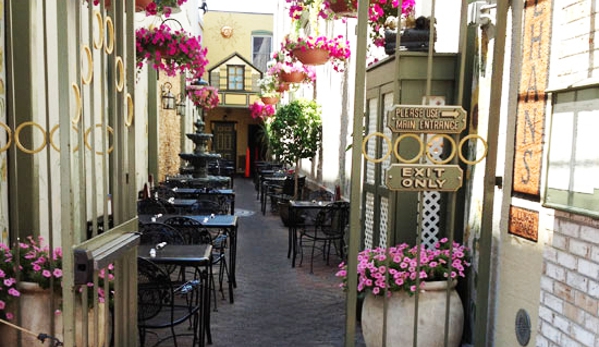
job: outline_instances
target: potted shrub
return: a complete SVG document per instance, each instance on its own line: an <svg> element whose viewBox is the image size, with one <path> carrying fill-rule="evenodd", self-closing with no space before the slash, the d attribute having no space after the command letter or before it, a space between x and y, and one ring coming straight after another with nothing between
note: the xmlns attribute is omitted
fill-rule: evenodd
<svg viewBox="0 0 599 347"><path fill-rule="evenodd" d="M0 318L12 321L20 314L23 327L36 332L45 332L62 340L62 317L59 310L53 313L49 311L50 305L51 292L54 292L55 306L60 308L62 288L62 251L60 247L50 251L48 246L43 245L43 237L34 238L30 236L12 248L0 242L0 299ZM100 310L99 315L100 319L105 319L105 315L109 314L108 310L104 303L111 294L104 291L104 279L112 282L113 276L112 272L113 268L111 264L108 269L99 272L99 285L97 289ZM94 290L87 290L90 307L86 310L77 307L77 324L81 325L82 313L87 312L89 324L88 328L89 336L92 340L96 329L93 325L94 319L93 304ZM0 346L17 346L17 335L14 329L2 324L0 328ZM32 345L39 342L36 338L23 333L21 340L24 345ZM51 333L50 315L54 315L56 323L56 331ZM77 336L77 345L81 345L83 336ZM100 337L104 337L103 325L100 325ZM82 286L76 289L76 293L82 293ZM86 287L92 287L94 283L88 283ZM82 331L79 325L76 331Z"/></svg>
<svg viewBox="0 0 599 347"><path fill-rule="evenodd" d="M418 335L418 346L442 346L444 342L444 321L448 286L450 296L449 347L458 347L461 341L464 315L461 301L455 289L458 277L465 277L466 268L470 266L469 259L469 251L466 247L455 242L450 244L447 238L442 238L432 249L428 249L422 244L420 248L403 243L389 248L366 249L359 253L357 266L358 282L357 292L365 295L362 310L361 324L366 344L370 346L381 345L382 337L383 307L387 300L387 338L386 345L390 347L413 346L415 294L418 290L418 310L419 314ZM343 279L342 287L346 289L347 279L347 265L341 262L337 276Z"/></svg>
<svg viewBox="0 0 599 347"><path fill-rule="evenodd" d="M163 71L169 76L174 76L178 73L184 73L187 71L192 75L189 79L199 79L204 73L208 60L206 59L207 49L201 47L200 42L201 38L190 35L184 31L173 31L167 24L161 24L160 26L149 29L143 27L136 29L136 57L137 67L140 69L145 61L152 61L151 67L159 71Z"/></svg>
<svg viewBox="0 0 599 347"><path fill-rule="evenodd" d="M315 156L320 146L322 129L321 112L320 106L313 100L299 99L292 101L288 104L279 107L269 127L270 134L270 148L272 153L282 162L289 165L295 165L295 185L294 198L297 198L298 190L298 172L299 161L304 158L311 158Z"/></svg>

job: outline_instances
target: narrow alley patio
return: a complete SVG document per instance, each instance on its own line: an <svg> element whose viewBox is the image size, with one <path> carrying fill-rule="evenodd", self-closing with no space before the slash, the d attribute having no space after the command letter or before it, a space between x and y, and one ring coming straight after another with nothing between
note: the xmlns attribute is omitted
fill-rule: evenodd
<svg viewBox="0 0 599 347"><path fill-rule="evenodd" d="M303 266L292 268L291 260L287 258L288 230L283 224L278 214L271 212L269 207L264 216L260 211L260 202L256 198L253 180L244 178L236 178L234 184L236 195L236 213L239 217L237 268L237 287L234 291L235 300L233 304L218 297L218 312L211 311L212 347L254 346L267 347L287 346L306 347L326 347L343 346L345 330L345 294L339 287L339 280L335 276L340 258L331 255L331 264L327 265L321 257L315 257L313 275L309 270L309 256ZM365 346L358 326L356 346ZM183 340L185 346L191 345L191 341ZM187 329L184 324L178 329ZM169 345L169 340L160 345Z"/></svg>

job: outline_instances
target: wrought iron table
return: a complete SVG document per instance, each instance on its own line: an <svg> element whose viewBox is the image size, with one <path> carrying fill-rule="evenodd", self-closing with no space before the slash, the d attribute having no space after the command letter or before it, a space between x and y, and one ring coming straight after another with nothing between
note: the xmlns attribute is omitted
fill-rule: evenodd
<svg viewBox="0 0 599 347"><path fill-rule="evenodd" d="M209 270L211 262L211 258L212 246L208 244L201 244L197 245L167 245L159 250L155 250L155 255L151 257L150 252L152 248L157 249L152 245L138 245L138 256L156 264L165 264L197 268L202 285L201 306L202 304L199 326L199 336L198 338L200 346L205 346L206 339L208 344L212 343L210 328L210 313Z"/></svg>

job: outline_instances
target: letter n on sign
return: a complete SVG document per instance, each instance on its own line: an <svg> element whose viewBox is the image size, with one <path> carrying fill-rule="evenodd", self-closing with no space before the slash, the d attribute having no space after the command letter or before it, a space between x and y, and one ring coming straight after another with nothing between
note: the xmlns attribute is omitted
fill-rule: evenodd
<svg viewBox="0 0 599 347"><path fill-rule="evenodd" d="M531 210L513 206L510 206L509 224L508 233L536 242L538 241L538 235L539 215L538 211Z"/></svg>

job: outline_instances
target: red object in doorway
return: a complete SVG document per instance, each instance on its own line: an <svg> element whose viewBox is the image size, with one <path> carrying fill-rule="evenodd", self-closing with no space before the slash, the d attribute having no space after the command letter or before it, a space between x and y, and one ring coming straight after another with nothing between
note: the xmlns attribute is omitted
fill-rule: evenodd
<svg viewBox="0 0 599 347"><path fill-rule="evenodd" d="M244 174L245 178L249 178L250 176L250 155L251 155L249 147L247 147L246 150L246 159L245 172Z"/></svg>

